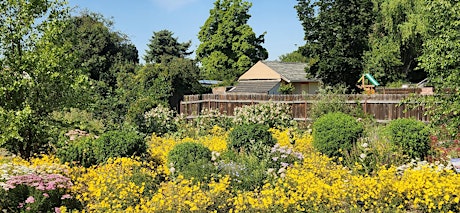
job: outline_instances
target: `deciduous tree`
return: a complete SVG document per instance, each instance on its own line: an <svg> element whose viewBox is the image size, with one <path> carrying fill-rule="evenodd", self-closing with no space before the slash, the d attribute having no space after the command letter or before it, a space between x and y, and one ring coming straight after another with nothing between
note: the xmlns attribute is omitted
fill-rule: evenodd
<svg viewBox="0 0 460 213"><path fill-rule="evenodd" d="M316 1L306 0L298 0L296 7L298 14L304 28L306 44L305 50L308 58L318 58L318 62L313 65L308 71L312 75L321 78L325 84L333 85L343 83L350 87L354 87L363 69L362 59L364 51L368 50L368 43L367 39L374 19L371 0L320 0Z"/></svg>
<svg viewBox="0 0 460 213"><path fill-rule="evenodd" d="M266 49L262 47L264 40L264 35L256 36L252 29L247 23L250 17L249 12L251 5L249 2L240 0L217 0L214 4L214 8L210 10L210 15L200 30L198 37L201 42L196 52L197 58L202 63L202 76L208 79L216 80L233 81L258 61L268 58L268 53Z"/></svg>
<svg viewBox="0 0 460 213"><path fill-rule="evenodd" d="M86 80L78 70L68 66L74 58L71 49L71 45L67 38L63 36L63 30L66 26L69 15L69 9L63 1L57 0L17 0L15 1L0 1L0 8L0 136L0 145L15 153L27 158L35 152L46 150L50 142L49 125L48 116L50 112L71 106L80 83Z"/></svg>

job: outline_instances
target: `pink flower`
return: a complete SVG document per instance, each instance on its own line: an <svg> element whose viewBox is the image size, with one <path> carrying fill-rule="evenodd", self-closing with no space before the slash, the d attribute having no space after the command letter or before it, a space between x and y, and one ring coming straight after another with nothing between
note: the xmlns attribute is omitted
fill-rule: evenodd
<svg viewBox="0 0 460 213"><path fill-rule="evenodd" d="M29 196L26 200L25 203L34 203L35 201L34 197L33 196Z"/></svg>
<svg viewBox="0 0 460 213"><path fill-rule="evenodd" d="M61 211L59 207L55 207L54 209L55 213L61 213Z"/></svg>
<svg viewBox="0 0 460 213"><path fill-rule="evenodd" d="M43 193L43 196L47 198L49 197L49 194L47 193Z"/></svg>
<svg viewBox="0 0 460 213"><path fill-rule="evenodd" d="M68 199L72 198L72 196L68 194L63 194L65 195L62 195L61 199L64 200L64 199Z"/></svg>

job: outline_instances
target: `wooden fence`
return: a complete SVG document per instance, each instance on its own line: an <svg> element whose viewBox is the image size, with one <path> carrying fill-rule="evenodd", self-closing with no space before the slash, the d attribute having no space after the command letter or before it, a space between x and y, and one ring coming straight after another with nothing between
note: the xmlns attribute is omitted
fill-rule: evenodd
<svg viewBox="0 0 460 213"><path fill-rule="evenodd" d="M192 95L184 96L184 100L180 103L180 112L190 118L197 116L202 110L209 109L219 109L220 112L232 117L235 107L239 107L272 101L275 102L288 103L291 107L292 115L295 120L309 120L308 115L312 105L318 100L319 96L315 95L279 95L257 94L205 94L201 95ZM384 122L400 118L405 118L412 117L425 122L429 121L428 116L424 116L425 112L422 107L412 107L407 104L401 104L401 101L409 97L409 94L385 94L363 95L358 94L356 95L343 95L342 100L346 100L346 104L351 104L362 107L364 112L373 116L377 121Z"/></svg>

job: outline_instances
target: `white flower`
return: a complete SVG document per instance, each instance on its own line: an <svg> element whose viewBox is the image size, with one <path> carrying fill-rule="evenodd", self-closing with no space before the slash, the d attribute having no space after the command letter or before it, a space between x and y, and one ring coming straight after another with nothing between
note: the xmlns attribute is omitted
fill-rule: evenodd
<svg viewBox="0 0 460 213"><path fill-rule="evenodd" d="M367 154L364 153L360 154L360 158L363 159L367 158L366 157L366 155Z"/></svg>
<svg viewBox="0 0 460 213"><path fill-rule="evenodd" d="M362 146L363 148L367 148L368 147L368 143L363 143Z"/></svg>

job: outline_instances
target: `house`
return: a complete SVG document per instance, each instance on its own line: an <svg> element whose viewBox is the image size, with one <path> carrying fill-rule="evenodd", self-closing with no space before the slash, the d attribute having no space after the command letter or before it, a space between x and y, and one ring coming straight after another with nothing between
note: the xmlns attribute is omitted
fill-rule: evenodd
<svg viewBox="0 0 460 213"><path fill-rule="evenodd" d="M319 88L320 80L318 79L311 79L306 77L307 73L304 71L308 64L302 63L290 63L274 61L259 61L240 77L236 86L228 91L230 93L253 93L276 94L281 94L280 89L281 85L291 84L293 87L293 94L300 94L304 93L311 94L315 94Z"/></svg>

